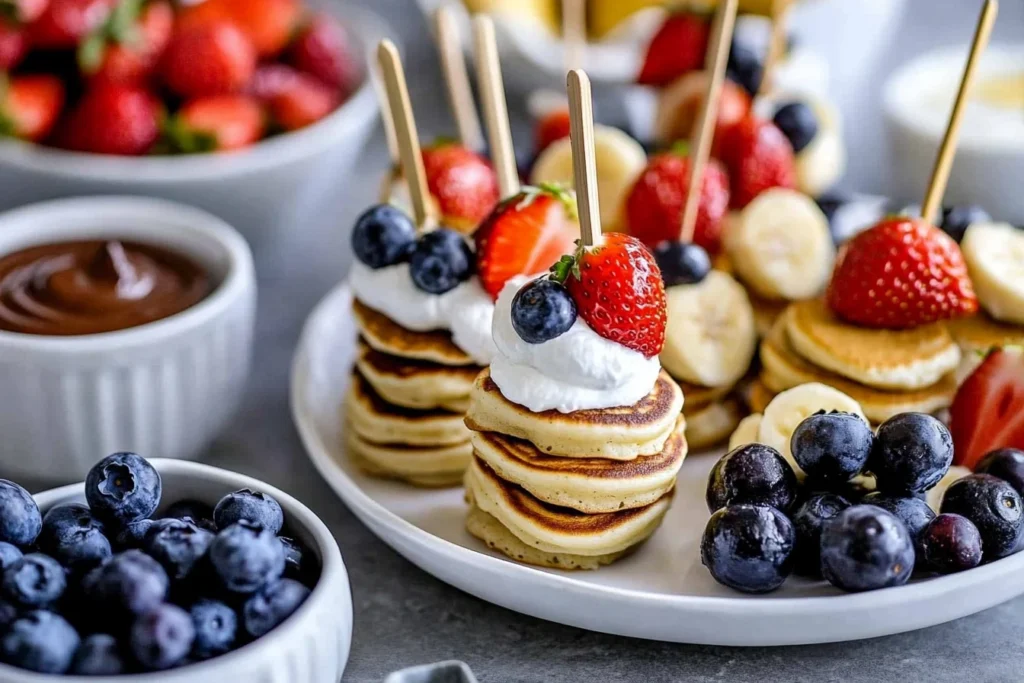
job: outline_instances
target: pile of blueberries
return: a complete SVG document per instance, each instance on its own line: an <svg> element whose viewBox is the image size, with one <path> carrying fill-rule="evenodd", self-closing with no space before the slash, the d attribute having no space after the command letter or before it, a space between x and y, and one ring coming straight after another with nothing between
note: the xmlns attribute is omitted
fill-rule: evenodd
<svg viewBox="0 0 1024 683"><path fill-rule="evenodd" d="M280 533L285 523L282 508L271 496L245 489L225 495L214 508L190 499L171 504L157 520L150 517L160 508L162 488L160 475L144 458L132 453L117 453L102 460L90 471L85 483L86 505L74 503L56 506L42 514L27 490L12 482L0 479L0 663L48 674L116 675L169 669L224 654L264 635L294 613L310 593L319 576L319 562L311 551Z"/></svg>
<svg viewBox="0 0 1024 683"><path fill-rule="evenodd" d="M807 476L800 485L789 463L773 448L758 443L738 447L721 458L709 474L706 499L711 515L701 542L701 560L718 582L745 593L765 593L779 588L791 573L824 580L845 591L873 590L907 583L913 572L946 574L966 570L1017 552L1024 534L1024 451L1003 448L988 454L975 473L954 481L946 490L937 516L924 497L948 472L954 455L949 429L933 416L906 412L884 422L875 434L860 417L847 413L821 411L805 419L792 434L791 448L794 459ZM874 491L867 483L874 479Z"/></svg>

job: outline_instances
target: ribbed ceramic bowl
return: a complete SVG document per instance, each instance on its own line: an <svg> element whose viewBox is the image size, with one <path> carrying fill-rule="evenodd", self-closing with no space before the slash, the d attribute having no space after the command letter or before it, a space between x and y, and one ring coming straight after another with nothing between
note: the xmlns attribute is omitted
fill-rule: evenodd
<svg viewBox="0 0 1024 683"><path fill-rule="evenodd" d="M36 245L78 239L119 238L162 246L189 257L206 268L218 284L205 299L178 315L123 331L83 336L36 336L0 331L0 474L13 478L60 482L80 480L94 463L111 452L133 450L152 457L195 458L211 442L237 407L248 375L255 313L256 283L251 253L243 237L221 220L197 209L162 200L125 197L96 197L45 202L0 215L0 255Z"/></svg>
<svg viewBox="0 0 1024 683"><path fill-rule="evenodd" d="M348 660L352 630L352 603L348 577L338 546L329 530L312 511L284 492L252 478L204 465L180 461L155 459L150 461L162 476L164 505L183 499L196 499L212 505L227 493L244 487L268 493L281 504L290 533L318 555L321 566L319 581L306 601L289 619L260 639L220 657L166 672L108 677L77 677L42 675L0 664L0 681L7 683L56 683L60 681L89 681L93 683L124 683L129 681L152 683L338 683ZM83 484L79 483L37 494L35 499L43 511L61 503L84 502Z"/></svg>

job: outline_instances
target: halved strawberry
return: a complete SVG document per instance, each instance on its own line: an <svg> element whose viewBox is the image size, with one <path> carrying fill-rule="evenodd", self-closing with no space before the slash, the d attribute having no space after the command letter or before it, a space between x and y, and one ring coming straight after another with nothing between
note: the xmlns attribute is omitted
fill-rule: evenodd
<svg viewBox="0 0 1024 683"><path fill-rule="evenodd" d="M482 223L474 236L476 248L477 270L483 287L494 300L508 280L518 275L532 275L544 272L562 256L573 249L574 241L579 235L575 203L563 189L551 186L537 188L527 187L520 193L500 203Z"/></svg>
<svg viewBox="0 0 1024 683"><path fill-rule="evenodd" d="M245 148L259 141L265 131L265 118L262 106L255 98L246 95L233 94L202 97L186 102L174 117L168 118L164 123L164 139L170 151L187 153L235 150Z"/></svg>
<svg viewBox="0 0 1024 683"><path fill-rule="evenodd" d="M954 443L954 464L974 469L985 455L998 448L1024 448L1024 349L1017 347L1008 347L993 350L959 388L950 409L950 428Z"/></svg>
<svg viewBox="0 0 1024 683"><path fill-rule="evenodd" d="M494 208L500 198L496 174L490 162L479 154L456 143L445 141L423 148L422 155L430 194L437 199L443 222L448 226L467 234L473 231Z"/></svg>

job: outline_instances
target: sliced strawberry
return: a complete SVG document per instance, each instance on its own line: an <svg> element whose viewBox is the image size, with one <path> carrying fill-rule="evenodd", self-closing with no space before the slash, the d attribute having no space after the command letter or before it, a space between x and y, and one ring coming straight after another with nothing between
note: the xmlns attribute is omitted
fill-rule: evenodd
<svg viewBox="0 0 1024 683"><path fill-rule="evenodd" d="M170 3L164 0L156 0L142 5L141 0L121 0L106 22L79 45L78 58L83 74L94 81L127 84L143 84L154 71L160 58L170 41L173 29L174 13Z"/></svg>
<svg viewBox="0 0 1024 683"><path fill-rule="evenodd" d="M61 123L61 127L55 137L57 145L72 150L103 154L128 155L141 155L150 152L159 135L160 102L148 91L139 87L110 84L98 84L90 89Z"/></svg>
<svg viewBox="0 0 1024 683"><path fill-rule="evenodd" d="M221 21L176 28L163 60L163 74L166 85L177 94L184 97L193 97L224 94L241 91L249 82L256 68L256 54L250 39L231 22Z"/></svg>
<svg viewBox="0 0 1024 683"><path fill-rule="evenodd" d="M179 23L184 26L214 23L225 20L231 21L248 36L260 57L265 58L275 56L285 48L292 36L300 18L302 9L298 0L204 0L185 9L179 14Z"/></svg>
<svg viewBox="0 0 1024 683"><path fill-rule="evenodd" d="M573 249L573 244L579 233L574 200L563 190L551 186L539 188L527 187L517 195L500 203L483 222L474 235L477 260L477 269L483 288L495 300L508 280L519 275L532 275L547 271L560 257Z"/></svg>
<svg viewBox="0 0 1024 683"><path fill-rule="evenodd" d="M489 161L475 152L455 143L445 142L424 148L422 154L430 193L437 199L444 224L465 233L472 232L492 210L500 199L496 174Z"/></svg>
<svg viewBox="0 0 1024 683"><path fill-rule="evenodd" d="M709 33L709 21L704 17L686 12L670 14L653 37L648 47L637 82L642 85L664 86L686 73L703 68L708 45Z"/></svg>
<svg viewBox="0 0 1024 683"><path fill-rule="evenodd" d="M82 39L105 22L117 0L52 0L43 13L29 25L30 42L34 47L56 49L76 48Z"/></svg>
<svg viewBox="0 0 1024 683"><path fill-rule="evenodd" d="M0 71L9 71L19 64L28 51L28 42L25 29L5 19L0 19Z"/></svg>
<svg viewBox="0 0 1024 683"><path fill-rule="evenodd" d="M995 449L1004 448L1024 449L1024 348L1007 348L993 350L959 388L950 409L950 427L954 442L954 464L974 469L983 457Z"/></svg>
<svg viewBox="0 0 1024 683"><path fill-rule="evenodd" d="M25 75L11 77L0 91L0 134L37 142L48 136L59 116L64 103L65 91L63 84L59 78L46 75Z"/></svg>
<svg viewBox="0 0 1024 683"><path fill-rule="evenodd" d="M556 141L570 137L570 121L568 109L558 109L548 113L537 122L535 132L535 153L539 155L543 150Z"/></svg>
<svg viewBox="0 0 1024 683"><path fill-rule="evenodd" d="M726 165L731 183L731 202L733 208L741 209L764 191L775 187L794 188L796 183L795 161L792 147L785 135L771 122L749 115L738 123L721 130L716 152L722 162Z"/></svg>
<svg viewBox="0 0 1024 683"><path fill-rule="evenodd" d="M318 14L305 25L293 42L288 51L289 60L296 68L313 76L342 93L342 97L348 97L357 87L362 78L362 69L357 56L357 52L344 26L330 15Z"/></svg>
<svg viewBox="0 0 1024 683"><path fill-rule="evenodd" d="M263 108L256 99L245 95L220 95L194 99L185 103L175 117L170 118L164 125L164 135L171 151L187 153L236 150L250 146L260 140L265 130L265 118Z"/></svg>
<svg viewBox="0 0 1024 683"><path fill-rule="evenodd" d="M324 118L336 109L340 100L338 92L313 77L297 72L295 80L267 99L267 103L271 117L282 129L289 131L296 130L312 124Z"/></svg>

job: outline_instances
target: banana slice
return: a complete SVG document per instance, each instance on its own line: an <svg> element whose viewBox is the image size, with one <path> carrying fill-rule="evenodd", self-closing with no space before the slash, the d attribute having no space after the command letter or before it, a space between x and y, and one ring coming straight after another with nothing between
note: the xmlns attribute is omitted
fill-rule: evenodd
<svg viewBox="0 0 1024 683"><path fill-rule="evenodd" d="M946 490L951 484L960 479L973 473L969 468L953 465L948 471L944 477L931 489L926 492L926 499L929 506L937 513L940 511L941 503Z"/></svg>
<svg viewBox="0 0 1024 683"><path fill-rule="evenodd" d="M754 413L741 420L734 432L730 437L728 444L729 452L739 447L753 443L758 441L760 427L763 417L761 413Z"/></svg>
<svg viewBox="0 0 1024 683"><path fill-rule="evenodd" d="M1024 231L1005 223L977 223L969 227L961 244L961 248L980 303L993 318L1007 323L1024 324Z"/></svg>
<svg viewBox="0 0 1024 683"><path fill-rule="evenodd" d="M669 287L666 291L667 303L667 319L666 340L660 361L670 374L689 383L712 388L733 386L748 370L756 349L757 337L753 308L743 287L731 275L712 269L701 283Z"/></svg>
<svg viewBox="0 0 1024 683"><path fill-rule="evenodd" d="M802 421L816 412L822 410L828 411L833 410L856 414L868 422L858 402L847 395L829 386L818 383L809 383L794 387L777 395L766 407L759 427L758 442L772 447L779 451L791 465L796 473L803 475L802 470L793 457L790 445L792 434Z"/></svg>
<svg viewBox="0 0 1024 683"><path fill-rule="evenodd" d="M768 299L799 300L813 298L825 288L835 260L835 250L829 230L828 219L812 199L790 189L776 188L763 193L747 206L730 226L725 244L736 271L740 278L758 294Z"/></svg>
<svg viewBox="0 0 1024 683"><path fill-rule="evenodd" d="M647 161L646 153L640 144L623 131L608 126L596 125L595 130L595 151L601 219L604 231L615 231L623 224L625 200L637 178L645 168ZM530 181L534 186L543 183L560 183L570 187L574 186L571 143L568 137L550 144L537 158L531 172Z"/></svg>

